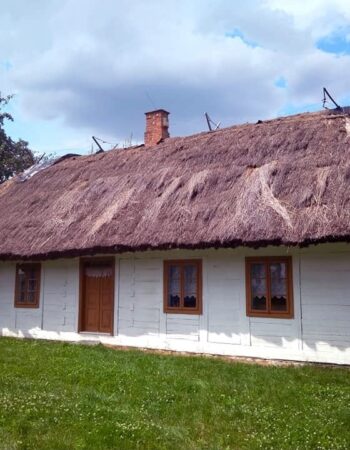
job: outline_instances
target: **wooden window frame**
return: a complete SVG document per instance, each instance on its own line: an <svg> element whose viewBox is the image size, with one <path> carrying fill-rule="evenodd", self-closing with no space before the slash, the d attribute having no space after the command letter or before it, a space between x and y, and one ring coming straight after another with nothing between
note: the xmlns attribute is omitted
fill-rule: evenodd
<svg viewBox="0 0 350 450"><path fill-rule="evenodd" d="M292 261L292 257L290 256L282 257L265 256L261 257L246 257L246 314L250 317L263 317L285 319L290 319L294 318L293 284ZM287 312L275 311L277 312L271 311L271 282L269 266L274 263L282 263L280 262L286 263L287 283ZM253 310L251 306L252 305L251 284L251 265L255 263L265 264L266 271L267 311L263 311Z"/></svg>
<svg viewBox="0 0 350 450"><path fill-rule="evenodd" d="M15 290L14 304L15 308L39 308L40 301L41 283L41 263L17 263L16 266ZM23 267L35 269L36 273L36 278L38 285L38 289L36 290L35 301L34 303L29 303L28 301L22 302L18 301L20 291L19 282L19 270ZM27 296L28 288L28 279L26 278L25 296Z"/></svg>
<svg viewBox="0 0 350 450"><path fill-rule="evenodd" d="M182 259L180 260L165 260L163 266L163 284L164 288L163 303L164 313L173 314L183 314L202 315L202 260L198 259ZM183 267L187 264L195 265L197 269L197 304L195 308L183 307L184 289L184 278L183 271L181 268L180 281L180 288L181 292L180 299L180 307L172 307L168 305L168 295L169 291L168 280L169 266L176 265Z"/></svg>

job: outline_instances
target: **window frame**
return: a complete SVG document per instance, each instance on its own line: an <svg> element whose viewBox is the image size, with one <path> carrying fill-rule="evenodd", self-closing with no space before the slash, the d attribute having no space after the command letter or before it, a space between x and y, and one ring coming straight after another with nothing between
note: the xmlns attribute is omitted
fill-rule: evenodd
<svg viewBox="0 0 350 450"><path fill-rule="evenodd" d="M163 260L163 285L164 289L163 298L163 309L164 313L171 314L183 314L202 315L202 259L179 259L177 260ZM183 268L186 264L195 265L197 269L197 304L195 308L185 307L182 305L184 296L184 281ZM180 307L172 307L168 305L169 282L169 266L176 265L181 266L180 281L180 290L181 294L180 299Z"/></svg>
<svg viewBox="0 0 350 450"><path fill-rule="evenodd" d="M40 301L41 283L41 263L17 263L16 266L15 289L15 293L14 304L15 308L39 308ZM20 291L19 280L19 271L22 267L35 269L36 273L36 279L38 284L38 288L35 292L35 303L30 303L27 301L28 285L28 279L26 276L26 283L25 292L26 298L25 302L18 301Z"/></svg>
<svg viewBox="0 0 350 450"><path fill-rule="evenodd" d="M292 256L264 256L260 257L245 257L246 275L246 315L249 317L261 317L285 319L294 319L293 281L292 264ZM282 263L280 262L286 263L287 299L287 311L271 311L271 279L269 266L274 263ZM266 276L267 311L256 310L252 309L252 300L251 277L251 265L255 263L265 264Z"/></svg>

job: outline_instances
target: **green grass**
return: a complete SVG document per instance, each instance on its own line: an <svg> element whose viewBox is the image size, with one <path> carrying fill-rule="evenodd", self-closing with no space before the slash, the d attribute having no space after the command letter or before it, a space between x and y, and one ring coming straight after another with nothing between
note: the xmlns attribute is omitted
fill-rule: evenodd
<svg viewBox="0 0 350 450"><path fill-rule="evenodd" d="M101 346L82 346L70 344L0 338L0 449L183 449L350 449L350 371L344 368L263 366L233 362L212 358L176 356L107 349Z"/></svg>

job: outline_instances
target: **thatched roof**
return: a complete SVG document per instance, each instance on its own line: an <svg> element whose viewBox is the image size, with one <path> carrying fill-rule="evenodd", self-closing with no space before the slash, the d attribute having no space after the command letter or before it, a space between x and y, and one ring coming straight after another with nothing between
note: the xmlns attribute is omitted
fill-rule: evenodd
<svg viewBox="0 0 350 450"><path fill-rule="evenodd" d="M348 241L350 237L350 116L323 111L292 116L255 124L247 124L181 138L170 138L152 148L139 147L115 150L92 156L71 157L43 170L24 182L11 181L0 186L0 258L52 258L85 254L172 248L234 247L241 245L256 247L271 244L301 245L330 241Z"/></svg>

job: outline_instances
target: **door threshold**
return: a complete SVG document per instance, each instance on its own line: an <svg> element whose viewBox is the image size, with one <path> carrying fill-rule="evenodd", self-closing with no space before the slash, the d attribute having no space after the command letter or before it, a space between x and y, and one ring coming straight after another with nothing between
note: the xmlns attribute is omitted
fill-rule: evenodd
<svg viewBox="0 0 350 450"><path fill-rule="evenodd" d="M112 336L112 333L99 332L85 331L80 331L79 334L87 335L100 336Z"/></svg>

